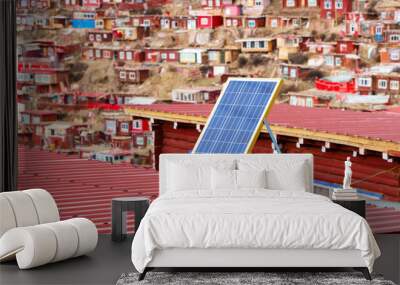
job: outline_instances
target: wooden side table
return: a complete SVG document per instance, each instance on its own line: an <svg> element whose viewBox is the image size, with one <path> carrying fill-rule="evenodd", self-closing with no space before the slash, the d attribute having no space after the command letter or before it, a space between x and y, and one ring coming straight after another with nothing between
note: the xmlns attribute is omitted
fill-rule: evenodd
<svg viewBox="0 0 400 285"><path fill-rule="evenodd" d="M143 197L123 197L119 198L112 198L112 241L121 241L125 239L127 235L126 216L126 211L133 211L135 215L135 233L138 228L140 223L144 216L149 206L150 202L149 198Z"/></svg>
<svg viewBox="0 0 400 285"><path fill-rule="evenodd" d="M338 204L347 209L356 213L362 217L365 218L366 216L366 201L361 199L353 200L338 200L334 199L336 200L331 200L335 203Z"/></svg>

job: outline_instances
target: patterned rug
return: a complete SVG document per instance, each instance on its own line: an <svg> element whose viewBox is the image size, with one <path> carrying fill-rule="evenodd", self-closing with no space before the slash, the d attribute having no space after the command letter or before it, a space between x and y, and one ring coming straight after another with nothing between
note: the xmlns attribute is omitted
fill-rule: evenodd
<svg viewBox="0 0 400 285"><path fill-rule="evenodd" d="M296 285L300 284L331 285L357 285L361 284L376 285L396 285L391 281L384 280L380 275L372 275L373 281L366 280L361 273L357 272L266 272L148 272L144 280L138 281L139 273L134 273L122 274L116 284L119 285L128 285L141 284L139 285L153 284L162 285L167 284L176 285L197 284L228 285L264 284L269 285Z"/></svg>

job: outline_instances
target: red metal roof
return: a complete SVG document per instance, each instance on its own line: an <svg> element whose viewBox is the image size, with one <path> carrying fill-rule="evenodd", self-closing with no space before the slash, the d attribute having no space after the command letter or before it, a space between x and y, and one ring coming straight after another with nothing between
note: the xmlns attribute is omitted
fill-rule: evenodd
<svg viewBox="0 0 400 285"><path fill-rule="evenodd" d="M389 141L400 143L400 113L394 112L364 112L334 109L312 108L293 106L286 104L275 104L272 109L269 118L270 124L329 133ZM213 104L154 104L152 105L137 105L132 108L140 110L147 110L170 113L175 113L183 115L200 116L206 117L212 111Z"/></svg>
<svg viewBox="0 0 400 285"><path fill-rule="evenodd" d="M68 219L74 217L86 217L95 223L100 233L111 233L111 199L115 197L134 196L145 196L153 199L158 196L158 172L152 169L136 168L127 163L113 164L78 158L77 156L52 153L34 148L19 146L19 174L18 185L21 190L32 188L42 188L48 190L55 199L60 211L61 219ZM400 232L400 211L393 208L380 208L373 206L367 206L367 219L373 231L377 233ZM129 225L128 230L132 230L133 216L129 214L128 219Z"/></svg>

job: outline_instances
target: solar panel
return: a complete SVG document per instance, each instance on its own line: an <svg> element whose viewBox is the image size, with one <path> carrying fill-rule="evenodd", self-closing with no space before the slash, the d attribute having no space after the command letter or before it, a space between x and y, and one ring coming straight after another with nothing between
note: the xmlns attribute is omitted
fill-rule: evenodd
<svg viewBox="0 0 400 285"><path fill-rule="evenodd" d="M229 78L223 89L219 98L213 109L201 134L194 148L193 153L249 153L253 146L261 130L264 118L267 116L282 83L281 79L241 78Z"/></svg>

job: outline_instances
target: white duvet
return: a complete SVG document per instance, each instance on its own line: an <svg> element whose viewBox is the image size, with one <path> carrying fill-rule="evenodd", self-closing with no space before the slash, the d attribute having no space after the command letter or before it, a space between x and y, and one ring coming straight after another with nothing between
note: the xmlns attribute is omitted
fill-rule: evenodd
<svg viewBox="0 0 400 285"><path fill-rule="evenodd" d="M326 197L305 192L250 189L223 193L200 193L193 191L175 192L164 194L153 202L141 223L132 243L132 261L136 269L141 273L152 258L155 249L176 248L251 248L330 249L359 249L367 266L371 272L374 261L380 255L380 251L365 219L354 213L332 202Z"/></svg>

